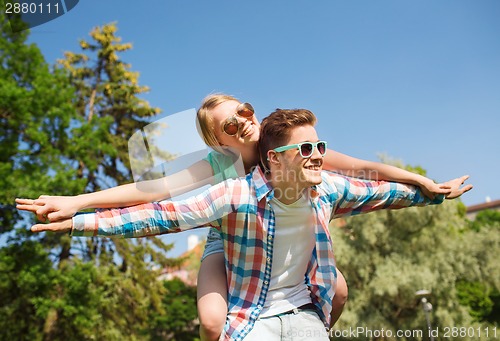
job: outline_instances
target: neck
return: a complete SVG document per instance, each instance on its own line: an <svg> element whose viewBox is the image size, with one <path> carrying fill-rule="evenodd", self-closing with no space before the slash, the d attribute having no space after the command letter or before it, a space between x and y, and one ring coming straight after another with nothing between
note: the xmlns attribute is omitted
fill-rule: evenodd
<svg viewBox="0 0 500 341"><path fill-rule="evenodd" d="M300 199L304 192L305 188L303 188L296 182L288 182L284 181L278 176L273 176L273 171L267 176L271 184L274 189L274 197L281 202L285 204L291 204L295 202Z"/></svg>
<svg viewBox="0 0 500 341"><path fill-rule="evenodd" d="M245 173L249 173L252 169L252 168L258 164L259 158L257 147L253 148L246 148L241 151L241 155L243 162L245 170Z"/></svg>

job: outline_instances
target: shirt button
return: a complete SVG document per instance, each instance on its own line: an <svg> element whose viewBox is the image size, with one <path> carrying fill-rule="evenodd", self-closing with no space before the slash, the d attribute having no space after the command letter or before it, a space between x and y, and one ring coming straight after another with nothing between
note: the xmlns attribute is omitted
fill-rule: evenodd
<svg viewBox="0 0 500 341"><path fill-rule="evenodd" d="M266 259L268 263L272 260L270 259L272 258L268 257Z"/></svg>
<svg viewBox="0 0 500 341"><path fill-rule="evenodd" d="M258 309L262 309L262 305L258 305L257 307Z"/></svg>
<svg viewBox="0 0 500 341"><path fill-rule="evenodd" d="M272 235L268 235L268 239L272 239Z"/></svg>
<svg viewBox="0 0 500 341"><path fill-rule="evenodd" d="M264 283L266 286L269 282L268 281L264 281Z"/></svg>

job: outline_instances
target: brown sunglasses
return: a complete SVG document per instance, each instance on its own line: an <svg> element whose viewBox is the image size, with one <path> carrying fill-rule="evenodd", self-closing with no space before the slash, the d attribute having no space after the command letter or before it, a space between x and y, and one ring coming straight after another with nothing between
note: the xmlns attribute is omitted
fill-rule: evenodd
<svg viewBox="0 0 500 341"><path fill-rule="evenodd" d="M237 134L239 129L239 124L238 120L236 116L239 116L248 119L254 115L254 109L251 104L247 103L242 103L237 106L235 114L223 121L221 125L223 132L230 136L233 136Z"/></svg>

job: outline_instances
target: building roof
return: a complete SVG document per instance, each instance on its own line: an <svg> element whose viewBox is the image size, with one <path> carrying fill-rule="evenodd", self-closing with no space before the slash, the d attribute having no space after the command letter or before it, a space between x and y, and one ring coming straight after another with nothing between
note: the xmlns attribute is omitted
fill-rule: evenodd
<svg viewBox="0 0 500 341"><path fill-rule="evenodd" d="M467 213L472 213L480 211L487 209L500 209L500 200L495 200L493 201L488 201L480 204L472 205L467 207Z"/></svg>

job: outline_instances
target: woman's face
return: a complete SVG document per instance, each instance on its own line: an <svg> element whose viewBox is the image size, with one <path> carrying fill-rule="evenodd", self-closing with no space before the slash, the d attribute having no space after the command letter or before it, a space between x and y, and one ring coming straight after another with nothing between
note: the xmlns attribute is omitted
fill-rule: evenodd
<svg viewBox="0 0 500 341"><path fill-rule="evenodd" d="M242 117L236 114L236 109L240 103L234 100L230 100L222 103L215 107L211 112L213 119L215 134L221 145L235 148L240 151L244 148L255 148L258 142L260 134L260 125L255 116L255 115L248 118ZM225 133L222 128L224 122L229 118L234 116L238 122L238 130L236 134L232 136Z"/></svg>

